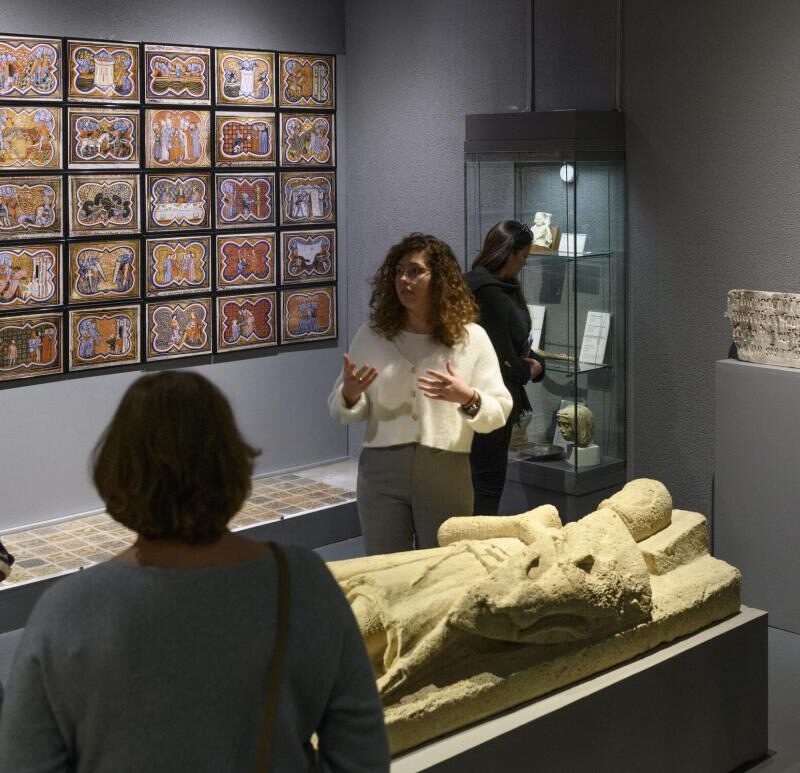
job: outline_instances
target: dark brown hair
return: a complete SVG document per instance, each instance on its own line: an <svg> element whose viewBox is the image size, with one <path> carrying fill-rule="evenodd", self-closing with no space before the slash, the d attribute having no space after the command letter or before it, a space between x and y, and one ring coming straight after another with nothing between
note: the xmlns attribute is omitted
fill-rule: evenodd
<svg viewBox="0 0 800 773"><path fill-rule="evenodd" d="M499 272L505 265L512 254L523 248L529 248L533 241L533 236L529 227L525 224L515 220L505 220L497 223L487 232L482 248L473 262L472 267L482 266L493 273Z"/></svg>
<svg viewBox="0 0 800 773"><path fill-rule="evenodd" d="M383 263L371 281L372 286L370 324L372 329L391 340L401 332L406 321L406 311L398 297L395 285L396 266L407 255L417 252L424 252L431 274L430 292L432 317L431 338L449 347L465 338L467 324L478 319L478 309L466 284L457 261L451 249L446 243L431 235L413 233L391 247Z"/></svg>
<svg viewBox="0 0 800 773"><path fill-rule="evenodd" d="M525 224L515 220L505 220L497 223L487 232L481 249L472 264L472 268L482 266L495 275L504 268L511 255L522 249L528 249L533 241L533 236L530 228ZM523 292L519 287L515 297L517 304L527 309L526 303Z"/></svg>
<svg viewBox="0 0 800 773"><path fill-rule="evenodd" d="M96 445L93 457L93 481L111 517L147 539L176 539L191 544L212 541L221 535L250 492L253 461L259 452L244 442L238 430L228 401L219 389L198 373L166 371L140 377L125 392L111 422Z"/></svg>

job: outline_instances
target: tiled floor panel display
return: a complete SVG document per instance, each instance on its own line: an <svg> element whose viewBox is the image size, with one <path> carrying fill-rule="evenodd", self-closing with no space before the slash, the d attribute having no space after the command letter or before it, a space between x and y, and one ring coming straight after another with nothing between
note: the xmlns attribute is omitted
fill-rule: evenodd
<svg viewBox="0 0 800 773"><path fill-rule="evenodd" d="M17 558L10 576L0 587L0 591L20 584L63 574L109 559L132 543L134 534L105 514L96 514L69 521L11 533L3 535L3 544ZM234 531L352 501L355 497L350 464L346 462L309 470L299 474L280 474L254 480L250 498L230 524Z"/></svg>

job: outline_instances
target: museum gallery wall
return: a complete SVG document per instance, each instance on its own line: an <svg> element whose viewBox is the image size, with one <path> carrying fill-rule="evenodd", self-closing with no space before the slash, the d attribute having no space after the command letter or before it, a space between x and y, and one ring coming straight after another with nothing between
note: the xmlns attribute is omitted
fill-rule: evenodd
<svg viewBox="0 0 800 773"><path fill-rule="evenodd" d="M0 35L0 382L139 363L332 339L337 337L336 129L334 56L179 45Z"/></svg>

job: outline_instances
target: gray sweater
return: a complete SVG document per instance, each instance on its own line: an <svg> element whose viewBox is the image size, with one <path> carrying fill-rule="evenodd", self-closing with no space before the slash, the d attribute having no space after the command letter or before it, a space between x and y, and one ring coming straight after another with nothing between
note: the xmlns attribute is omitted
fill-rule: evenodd
<svg viewBox="0 0 800 773"><path fill-rule="evenodd" d="M111 560L64 579L42 596L28 621L9 680L0 723L0 770L4 773L86 772L99 773L250 773L254 770L257 737L261 726L267 669L273 650L276 609L276 571L272 554L234 566L193 569L137 567ZM351 610L324 563L311 551L291 546L286 549L291 579L290 626L274 734L272 770L280 773L308 770L303 745L315 731L319 737L321 770L375 773L389 769L389 754L381 707L365 649Z"/></svg>

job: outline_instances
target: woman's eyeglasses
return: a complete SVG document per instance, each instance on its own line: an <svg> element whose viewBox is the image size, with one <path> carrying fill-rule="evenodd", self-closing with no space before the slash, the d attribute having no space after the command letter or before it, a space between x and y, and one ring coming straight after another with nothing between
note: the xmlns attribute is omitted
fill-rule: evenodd
<svg viewBox="0 0 800 773"><path fill-rule="evenodd" d="M420 267L413 265L406 267L399 265L397 265L395 269L395 279L399 280L405 277L411 282L415 282L425 275L430 273L430 269Z"/></svg>

